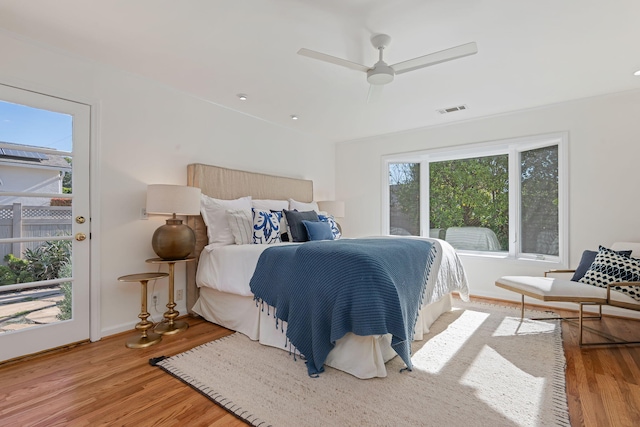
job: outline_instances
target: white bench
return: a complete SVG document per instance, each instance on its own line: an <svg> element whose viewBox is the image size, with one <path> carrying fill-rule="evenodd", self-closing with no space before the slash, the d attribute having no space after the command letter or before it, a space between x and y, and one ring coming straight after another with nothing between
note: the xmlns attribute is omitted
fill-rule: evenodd
<svg viewBox="0 0 640 427"><path fill-rule="evenodd" d="M545 277L525 276L504 276L495 281L495 285L504 289L521 294L521 317L524 317L524 310L525 296L547 302L571 302L579 305L579 346L609 345L620 344L638 344L640 341L626 341L620 340L598 331L600 335L607 337L607 341L587 343L583 342L583 319L601 319L602 313L602 305L608 305L633 310L640 311L640 302L623 293L611 290L611 286L639 286L640 282L630 282L609 284L607 288L603 288L560 278L548 277L546 272ZM611 250L632 250L632 256L637 257L640 253L640 243L619 242L612 245ZM598 305L598 316L584 316L584 307ZM575 270L553 270L550 272L561 273L569 273ZM576 318L562 318L566 320Z"/></svg>

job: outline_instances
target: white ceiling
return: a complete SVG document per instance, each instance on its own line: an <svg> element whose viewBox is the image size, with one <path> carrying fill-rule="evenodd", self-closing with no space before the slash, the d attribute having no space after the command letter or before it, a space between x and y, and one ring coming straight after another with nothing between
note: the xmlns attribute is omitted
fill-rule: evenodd
<svg viewBox="0 0 640 427"><path fill-rule="evenodd" d="M344 141L529 108L562 101L640 88L640 78L632 75L640 66L640 0L268 0L0 0L0 28L59 49L150 78L225 107L332 141ZM368 85L365 74L295 54L302 47L368 65L376 63L377 53L370 43L371 35L386 32L393 38L384 58L390 64L473 41L478 44L478 54L400 75L384 88L381 102L366 104ZM469 110L442 115L436 110L464 104ZM236 94L247 93L250 99L242 103ZM292 113L301 117L296 121L289 119Z"/></svg>

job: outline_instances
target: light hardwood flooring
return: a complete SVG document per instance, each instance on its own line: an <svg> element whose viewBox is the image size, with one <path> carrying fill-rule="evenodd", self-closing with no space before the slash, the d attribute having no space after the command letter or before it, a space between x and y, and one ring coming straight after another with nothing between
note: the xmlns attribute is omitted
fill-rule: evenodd
<svg viewBox="0 0 640 427"><path fill-rule="evenodd" d="M170 356L231 333L230 331L200 319L187 318L190 328L184 333L164 337L161 343L146 349L127 349L123 343L132 333L108 337L98 342L56 351L25 360L0 365L0 425L6 426L241 426L245 424L181 382L160 369L149 365L148 359L162 355ZM567 365L566 372L568 401L572 426L640 426L640 346L580 349L577 343L577 327L563 321L563 335ZM640 322L611 318L607 318L601 322L592 322L613 334L640 338ZM573 313L559 312L564 315Z"/></svg>

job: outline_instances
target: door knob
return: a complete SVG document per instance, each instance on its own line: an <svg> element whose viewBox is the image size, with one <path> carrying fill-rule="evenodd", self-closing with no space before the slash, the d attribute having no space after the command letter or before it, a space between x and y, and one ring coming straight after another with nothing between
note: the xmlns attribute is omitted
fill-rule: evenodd
<svg viewBox="0 0 640 427"><path fill-rule="evenodd" d="M84 233L77 233L75 237L76 240L79 241L84 241L86 238L86 234Z"/></svg>
<svg viewBox="0 0 640 427"><path fill-rule="evenodd" d="M75 219L78 224L82 224L85 223L85 218L82 216L77 216Z"/></svg>

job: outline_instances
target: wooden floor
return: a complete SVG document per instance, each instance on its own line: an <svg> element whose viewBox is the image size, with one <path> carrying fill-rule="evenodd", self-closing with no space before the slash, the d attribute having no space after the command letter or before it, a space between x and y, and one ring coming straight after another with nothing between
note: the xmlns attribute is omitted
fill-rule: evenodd
<svg viewBox="0 0 640 427"><path fill-rule="evenodd" d="M162 355L170 356L228 334L227 330L199 319L189 318L190 328L184 333L165 337L161 343L146 349L127 349L123 343L131 334L108 337L98 342L57 351L31 359L0 365L0 426L95 426L100 425L133 426L241 426L245 424L181 382L160 369L149 365L148 359ZM563 334L567 364L566 372L568 401L572 426L640 426L640 346L580 349L577 344L577 327L564 321ZM610 333L640 337L640 322L608 318L598 323Z"/></svg>

